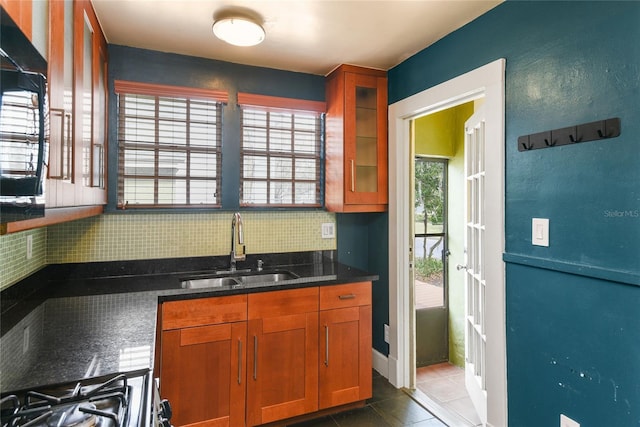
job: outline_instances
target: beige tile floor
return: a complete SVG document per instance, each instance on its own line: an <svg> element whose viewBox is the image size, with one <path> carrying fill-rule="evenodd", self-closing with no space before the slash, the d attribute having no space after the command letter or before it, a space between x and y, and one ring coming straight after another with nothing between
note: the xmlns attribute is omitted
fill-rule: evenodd
<svg viewBox="0 0 640 427"><path fill-rule="evenodd" d="M471 426L480 426L481 422L475 411L464 384L464 370L447 362L416 369L417 370L416 383L418 394L417 399L420 400L420 392L424 394L430 402L439 406L451 417L446 417L447 425L452 426L457 425L466 427Z"/></svg>

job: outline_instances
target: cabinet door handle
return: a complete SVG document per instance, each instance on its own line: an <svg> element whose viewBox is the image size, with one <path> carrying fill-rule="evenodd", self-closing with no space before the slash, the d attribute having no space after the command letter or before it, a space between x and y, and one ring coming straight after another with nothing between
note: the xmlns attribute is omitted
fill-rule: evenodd
<svg viewBox="0 0 640 427"><path fill-rule="evenodd" d="M242 368L242 342L239 338L238 343L238 384L241 384Z"/></svg>
<svg viewBox="0 0 640 427"><path fill-rule="evenodd" d="M49 117L50 125L54 123L54 119L59 119L60 123L60 152L55 161L49 160L49 179L63 179L64 177L63 167L64 163L64 147L66 147L65 136L65 121L66 115L64 109L49 108Z"/></svg>
<svg viewBox="0 0 640 427"><path fill-rule="evenodd" d="M66 130L64 138L63 143L66 148L66 156L67 166L63 171L63 179L70 180L72 177L72 160L73 154L72 131L72 116L70 112L65 112L65 120ZM63 153L65 150L65 148L63 148Z"/></svg>
<svg viewBox="0 0 640 427"><path fill-rule="evenodd" d="M325 359L324 363L328 368L329 364L329 329L328 325L325 325Z"/></svg>
<svg viewBox="0 0 640 427"><path fill-rule="evenodd" d="M356 295L354 294L348 294L344 295L339 295L339 299L342 300L355 299L356 297Z"/></svg>
<svg viewBox="0 0 640 427"><path fill-rule="evenodd" d="M351 192L354 192L355 190L355 182L354 165L354 161L353 159L350 161L351 165Z"/></svg>
<svg viewBox="0 0 640 427"><path fill-rule="evenodd" d="M254 358L253 375L253 379L257 381L257 370L258 350L258 341L257 336L254 336Z"/></svg>

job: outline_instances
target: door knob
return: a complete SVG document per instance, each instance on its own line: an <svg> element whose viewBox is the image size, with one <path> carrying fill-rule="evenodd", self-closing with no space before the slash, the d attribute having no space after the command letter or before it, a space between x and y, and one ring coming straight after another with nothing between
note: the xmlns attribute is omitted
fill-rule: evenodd
<svg viewBox="0 0 640 427"><path fill-rule="evenodd" d="M467 265L463 265L459 264L456 267L456 268L458 271L463 270L467 270Z"/></svg>

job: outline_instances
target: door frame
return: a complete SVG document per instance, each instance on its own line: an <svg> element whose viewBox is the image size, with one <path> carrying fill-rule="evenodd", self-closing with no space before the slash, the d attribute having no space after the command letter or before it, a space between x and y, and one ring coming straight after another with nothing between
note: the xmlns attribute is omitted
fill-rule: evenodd
<svg viewBox="0 0 640 427"><path fill-rule="evenodd" d="M389 380L394 386L412 388L415 382L415 367L411 363L415 349L415 315L408 284L410 277L409 270L410 208L410 173L406 163L411 161L410 122L415 118L440 111L476 99L483 98L487 114L486 120L487 144L491 144L500 167L491 173L496 174L501 186L485 193L492 195L490 202L500 208L498 217L492 219L493 227L499 234L486 249L487 261L498 272L494 279L497 286L487 291L487 304L495 308L486 313L487 330L492 334L487 343L487 358L492 361L486 384L488 394L487 415L489 426L503 426L507 423L506 333L505 310L504 265L502 258L504 250L504 199L505 101L505 59L501 58L478 68L390 105L388 110L389 120L389 325L390 331L388 365Z"/></svg>

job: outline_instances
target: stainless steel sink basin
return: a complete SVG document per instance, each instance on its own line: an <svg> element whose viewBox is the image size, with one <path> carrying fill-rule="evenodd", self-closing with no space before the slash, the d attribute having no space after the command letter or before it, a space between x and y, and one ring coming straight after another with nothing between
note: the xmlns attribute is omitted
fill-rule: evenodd
<svg viewBox="0 0 640 427"><path fill-rule="evenodd" d="M241 275L225 276L207 277L191 278L182 280L181 283L182 288L189 289L211 288L218 287L238 287L246 285L265 283L274 283L299 278L296 274L286 271L273 272Z"/></svg>
<svg viewBox="0 0 640 427"><path fill-rule="evenodd" d="M278 282L286 280L290 280L298 278L298 276L290 272L278 272L274 273L270 273L239 276L238 279L244 284L252 284L261 283Z"/></svg>
<svg viewBox="0 0 640 427"><path fill-rule="evenodd" d="M234 278L230 277L210 277L208 278L204 278L184 280L181 282L182 288L189 289L205 288L214 287L233 286L238 285L241 283Z"/></svg>

